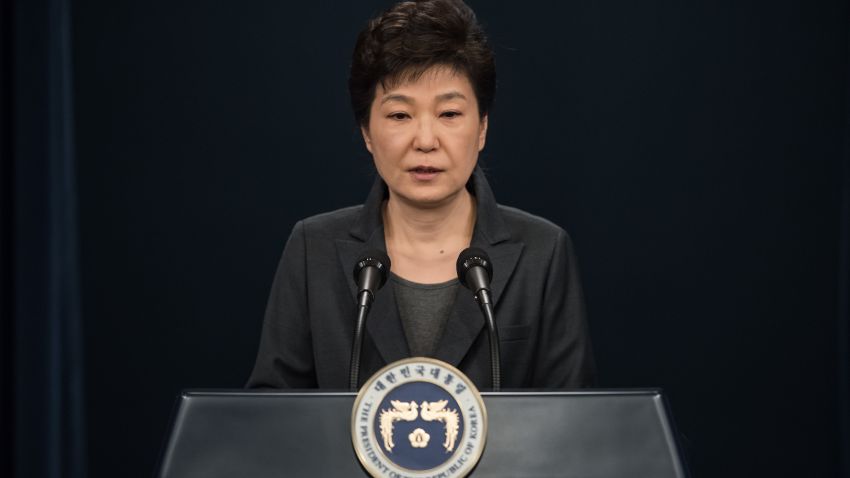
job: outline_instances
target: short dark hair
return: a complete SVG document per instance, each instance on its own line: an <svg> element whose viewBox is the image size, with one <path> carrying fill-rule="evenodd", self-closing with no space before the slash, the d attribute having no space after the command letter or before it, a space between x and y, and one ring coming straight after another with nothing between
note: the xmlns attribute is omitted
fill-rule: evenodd
<svg viewBox="0 0 850 478"><path fill-rule="evenodd" d="M387 88L416 79L433 66L446 66L467 76L475 93L481 119L489 112L495 93L496 75L493 54L483 30L471 9L460 0L423 0L400 2L371 20L358 36L350 69L349 88L352 106L356 120L362 126L368 125L370 110L378 83Z"/></svg>

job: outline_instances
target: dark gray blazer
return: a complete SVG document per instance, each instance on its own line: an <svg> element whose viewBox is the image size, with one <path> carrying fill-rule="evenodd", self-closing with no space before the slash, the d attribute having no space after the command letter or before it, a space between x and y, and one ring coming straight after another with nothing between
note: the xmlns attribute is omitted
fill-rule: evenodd
<svg viewBox="0 0 850 478"><path fill-rule="evenodd" d="M470 189L477 198L477 219L471 245L488 251L495 270L491 285L501 345L502 388L573 388L593 385L595 373L577 264L569 236L564 230L548 221L513 208L497 205L482 171L477 167L470 181ZM268 302L257 359L247 387L346 389L348 385L349 364L356 309L356 287L351 273L359 254L369 249L386 250L380 205L387 195L386 184L377 179L365 204L311 217L296 224L284 250ZM488 341L482 315L469 290L461 287L434 356L459 368L481 389L491 388ZM378 290L366 325L360 374L362 382L386 364L410 356L391 285Z"/></svg>

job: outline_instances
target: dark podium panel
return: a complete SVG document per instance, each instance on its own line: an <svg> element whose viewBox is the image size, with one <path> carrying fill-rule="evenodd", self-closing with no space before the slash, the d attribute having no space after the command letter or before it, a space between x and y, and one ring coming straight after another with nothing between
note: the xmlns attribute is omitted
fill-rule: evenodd
<svg viewBox="0 0 850 478"><path fill-rule="evenodd" d="M517 392L483 393L489 421L486 447L480 462L472 475L484 477L661 478L687 476L679 454L672 425L661 392L653 390L639 391ZM354 393L296 392L234 392L188 391L181 395L157 474L161 478L249 478L260 477L365 476L352 449L350 424Z"/></svg>

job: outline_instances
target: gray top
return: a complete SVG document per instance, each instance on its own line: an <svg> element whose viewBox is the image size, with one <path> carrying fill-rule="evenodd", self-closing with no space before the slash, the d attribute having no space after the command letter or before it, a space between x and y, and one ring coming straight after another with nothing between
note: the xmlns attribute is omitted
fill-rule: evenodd
<svg viewBox="0 0 850 478"><path fill-rule="evenodd" d="M437 344L443 333L447 320L456 298L459 282L456 278L443 283L433 284L423 284L412 282L390 273L390 278L393 286L399 313L409 348L411 356L431 356L436 348Z"/></svg>

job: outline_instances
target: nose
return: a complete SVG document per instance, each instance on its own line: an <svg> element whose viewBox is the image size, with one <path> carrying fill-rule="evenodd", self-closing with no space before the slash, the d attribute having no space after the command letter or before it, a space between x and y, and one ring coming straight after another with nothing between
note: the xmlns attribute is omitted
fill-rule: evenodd
<svg viewBox="0 0 850 478"><path fill-rule="evenodd" d="M418 122L416 134L414 138L413 147L418 151L426 153L433 151L439 148L439 141L432 122L428 118Z"/></svg>

